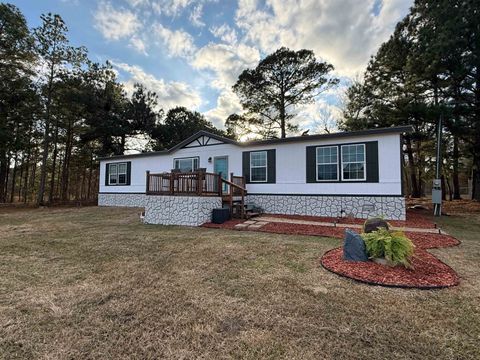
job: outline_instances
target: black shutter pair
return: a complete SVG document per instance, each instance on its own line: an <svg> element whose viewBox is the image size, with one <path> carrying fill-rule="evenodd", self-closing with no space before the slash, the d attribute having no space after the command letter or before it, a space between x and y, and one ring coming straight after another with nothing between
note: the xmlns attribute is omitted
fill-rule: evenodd
<svg viewBox="0 0 480 360"><path fill-rule="evenodd" d="M257 182L260 183L276 183L276 149L272 149L268 150L257 150L259 151L267 151L267 182ZM247 183L251 183L250 178L250 153L258 151L247 151L242 153L242 174L245 178Z"/></svg>
<svg viewBox="0 0 480 360"><path fill-rule="evenodd" d="M126 184L124 185L130 185L131 183L131 162L129 161L130 162L126 162L127 166L127 173ZM105 186L112 186L110 185L109 184L109 169L111 164L116 164L114 163L108 163L106 164L105 173Z"/></svg>
<svg viewBox="0 0 480 360"><path fill-rule="evenodd" d="M366 182L377 183L379 182L379 173L378 150L378 141L365 142L366 160ZM306 149L306 183L317 183L316 172L316 150L317 146L308 146ZM338 145L339 163L341 162L341 145ZM339 172L339 181L341 181L341 175ZM339 171L343 171L341 169L339 164Z"/></svg>

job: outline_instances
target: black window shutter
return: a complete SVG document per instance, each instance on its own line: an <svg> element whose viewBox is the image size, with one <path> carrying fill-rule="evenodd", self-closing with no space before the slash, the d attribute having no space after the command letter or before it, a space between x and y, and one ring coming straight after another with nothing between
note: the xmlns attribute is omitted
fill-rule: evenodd
<svg viewBox="0 0 480 360"><path fill-rule="evenodd" d="M126 185L130 185L131 183L131 162L129 162L131 161L127 162L127 170Z"/></svg>
<svg viewBox="0 0 480 360"><path fill-rule="evenodd" d="M366 169L367 173L366 182L379 182L379 172L378 149L378 143L379 142L375 141L365 143L366 149Z"/></svg>
<svg viewBox="0 0 480 360"><path fill-rule="evenodd" d="M306 182L309 183L313 183L317 182L316 175L316 147L314 146L308 146L306 149Z"/></svg>
<svg viewBox="0 0 480 360"><path fill-rule="evenodd" d="M267 150L267 183L276 183L276 150L274 149L270 149L272 150Z"/></svg>
<svg viewBox="0 0 480 360"><path fill-rule="evenodd" d="M109 165L111 164L107 163L105 169L105 186L108 186L109 184Z"/></svg>
<svg viewBox="0 0 480 360"><path fill-rule="evenodd" d="M246 179L246 183L250 183L250 152L243 152L242 155L242 174L245 178Z"/></svg>

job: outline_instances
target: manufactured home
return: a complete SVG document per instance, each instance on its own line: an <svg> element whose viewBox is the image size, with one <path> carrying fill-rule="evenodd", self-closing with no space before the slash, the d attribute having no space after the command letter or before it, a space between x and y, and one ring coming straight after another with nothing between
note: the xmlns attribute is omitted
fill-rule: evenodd
<svg viewBox="0 0 480 360"><path fill-rule="evenodd" d="M145 208L145 221L149 223L197 225L209 221L213 208L230 207L231 212L241 216L250 209L267 213L339 217L351 216L361 218L380 216L388 219L405 220L405 201L402 190L402 134L411 131L410 126L402 126L349 132L343 132L265 140L239 142L204 131L200 131L168 150L136 154L114 156L100 159L100 178L98 204L102 206L129 206Z"/></svg>

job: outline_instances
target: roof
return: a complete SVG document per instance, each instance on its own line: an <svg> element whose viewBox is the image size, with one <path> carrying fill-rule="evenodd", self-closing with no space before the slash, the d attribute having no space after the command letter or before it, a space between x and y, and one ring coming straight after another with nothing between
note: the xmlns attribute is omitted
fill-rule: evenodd
<svg viewBox="0 0 480 360"><path fill-rule="evenodd" d="M289 143L309 141L333 139L373 135L390 134L398 134L411 132L414 129L410 126L398 126L394 127L387 127L345 132L330 133L311 135L263 140L256 140L244 142L240 142L208 132L203 130L196 133L171 148L167 150L147 152L143 153L122 155L117 155L109 157L105 157L99 158L99 160L144 157L170 154L183 147L201 136L208 136L216 140L242 147Z"/></svg>

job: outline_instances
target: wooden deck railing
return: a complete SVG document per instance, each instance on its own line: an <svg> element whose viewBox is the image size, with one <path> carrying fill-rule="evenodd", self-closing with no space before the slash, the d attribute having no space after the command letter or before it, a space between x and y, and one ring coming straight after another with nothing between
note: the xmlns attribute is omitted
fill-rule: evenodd
<svg viewBox="0 0 480 360"><path fill-rule="evenodd" d="M245 219L245 199L247 192L245 186L245 178L242 176L235 176L231 172L229 180L223 179L221 174L213 173L209 173L201 171L184 173L176 172L152 174L148 170L146 173L146 195L179 195L202 196L222 196L222 203L228 203L232 215L236 207L236 213Z"/></svg>
<svg viewBox="0 0 480 360"><path fill-rule="evenodd" d="M189 172L185 173L177 172L152 174L147 171L146 178L146 191L147 195L185 195L208 196L222 196L222 181L220 174L203 172Z"/></svg>
<svg viewBox="0 0 480 360"><path fill-rule="evenodd" d="M234 205L234 201L236 198L240 198L240 204L239 208L240 212L240 216L242 219L245 218L245 198L246 194L245 183L245 178L240 176L234 176L232 172L230 177L230 181L221 178L222 183L227 185L227 192L224 196L224 200L229 204L231 214L233 215Z"/></svg>

